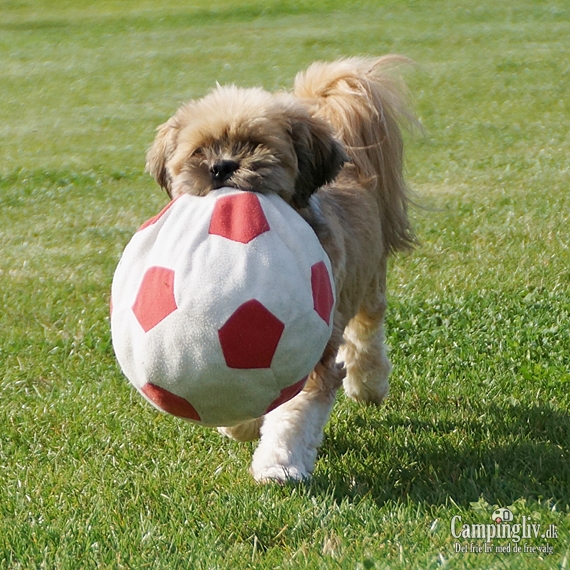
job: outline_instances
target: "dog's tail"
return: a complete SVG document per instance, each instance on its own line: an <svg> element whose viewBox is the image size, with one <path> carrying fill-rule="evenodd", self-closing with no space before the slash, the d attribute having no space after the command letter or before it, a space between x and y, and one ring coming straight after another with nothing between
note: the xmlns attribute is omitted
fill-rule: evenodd
<svg viewBox="0 0 570 570"><path fill-rule="evenodd" d="M307 101L315 115L325 119L332 125L338 139L342 141L353 163L345 168L355 168L360 184L376 195L378 200L385 245L388 251L409 249L416 241L408 218L408 193L403 174L403 143L400 125L413 126L417 121L408 106L405 89L401 83L387 72L396 65L410 62L406 58L399 56L385 56L377 59L355 58L345 59L330 63L316 62L295 78L294 95Z"/></svg>

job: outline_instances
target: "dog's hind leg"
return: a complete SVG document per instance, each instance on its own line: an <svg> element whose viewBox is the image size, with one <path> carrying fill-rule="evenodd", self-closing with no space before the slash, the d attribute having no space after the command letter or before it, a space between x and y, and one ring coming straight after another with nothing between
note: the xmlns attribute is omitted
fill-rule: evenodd
<svg viewBox="0 0 570 570"><path fill-rule="evenodd" d="M262 422L262 418L257 418L229 427L221 427L217 429L221 434L241 442L253 441L258 439L260 435L260 429Z"/></svg>
<svg viewBox="0 0 570 570"><path fill-rule="evenodd" d="M318 450L323 438L323 431L334 403L337 390L342 384L343 368L334 361L341 332L336 332L334 341L329 342L322 359L311 373L303 391L295 397L266 415L261 430L261 438L252 460L251 473L258 482L276 482L299 481L307 479L313 471Z"/></svg>
<svg viewBox="0 0 570 570"><path fill-rule="evenodd" d="M380 404L388 394L389 387L388 378L391 370L391 366L384 341L384 332L383 327L386 308L385 283L385 261L378 277L358 312L350 321L344 331L344 343L339 352L338 360L344 362L346 373L343 384L346 394L354 400L366 403Z"/></svg>

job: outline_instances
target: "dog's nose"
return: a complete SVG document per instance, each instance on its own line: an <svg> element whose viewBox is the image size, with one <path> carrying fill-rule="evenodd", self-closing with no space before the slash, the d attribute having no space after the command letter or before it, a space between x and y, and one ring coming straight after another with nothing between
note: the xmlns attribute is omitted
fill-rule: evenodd
<svg viewBox="0 0 570 570"><path fill-rule="evenodd" d="M221 160L215 162L210 168L210 172L214 180L221 181L225 181L238 169L239 165L236 161L230 160Z"/></svg>

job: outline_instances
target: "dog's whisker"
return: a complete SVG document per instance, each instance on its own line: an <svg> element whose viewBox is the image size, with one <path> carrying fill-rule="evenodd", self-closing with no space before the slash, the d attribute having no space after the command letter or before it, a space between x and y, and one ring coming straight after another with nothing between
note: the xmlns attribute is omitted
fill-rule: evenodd
<svg viewBox="0 0 570 570"><path fill-rule="evenodd" d="M377 148L381 148L384 142L385 142L385 137L381 138L378 142L368 145L357 146L353 145L345 145L345 146L348 150L352 150L359 151L368 150Z"/></svg>

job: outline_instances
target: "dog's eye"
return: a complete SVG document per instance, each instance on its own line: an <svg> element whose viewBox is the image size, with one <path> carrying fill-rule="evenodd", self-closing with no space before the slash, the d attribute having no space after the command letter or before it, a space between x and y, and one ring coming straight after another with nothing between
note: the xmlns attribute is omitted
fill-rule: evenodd
<svg viewBox="0 0 570 570"><path fill-rule="evenodd" d="M192 157L198 157L203 156L203 149L200 147L199 147L195 149L191 154Z"/></svg>

